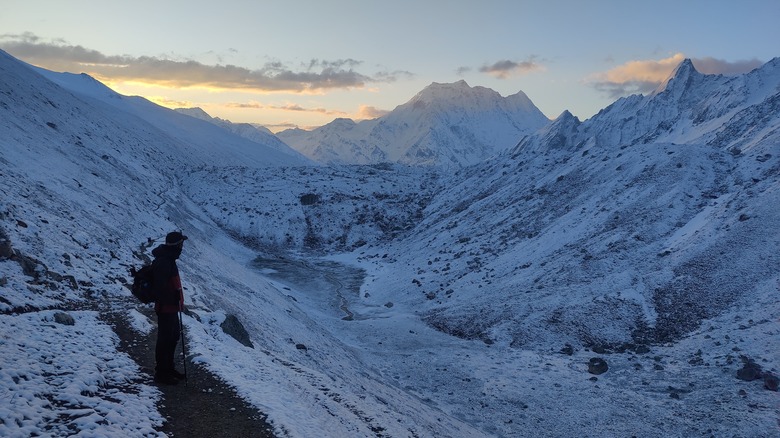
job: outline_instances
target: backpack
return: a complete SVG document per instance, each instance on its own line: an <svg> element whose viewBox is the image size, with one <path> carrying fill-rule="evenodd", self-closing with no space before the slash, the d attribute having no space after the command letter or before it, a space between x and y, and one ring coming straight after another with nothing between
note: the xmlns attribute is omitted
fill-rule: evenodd
<svg viewBox="0 0 780 438"><path fill-rule="evenodd" d="M133 267L131 267L130 272L133 278L133 282L131 291L134 296L143 303L146 304L156 301L156 293L154 289L154 279L152 267L151 265L146 265L137 270Z"/></svg>

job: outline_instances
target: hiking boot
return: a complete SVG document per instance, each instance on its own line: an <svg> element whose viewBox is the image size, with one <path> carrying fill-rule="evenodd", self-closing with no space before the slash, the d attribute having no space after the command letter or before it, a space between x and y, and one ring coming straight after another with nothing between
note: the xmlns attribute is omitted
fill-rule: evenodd
<svg viewBox="0 0 780 438"><path fill-rule="evenodd" d="M179 380L183 380L186 379L186 375L174 369L170 371L170 375L175 378Z"/></svg>
<svg viewBox="0 0 780 438"><path fill-rule="evenodd" d="M154 378L154 382L155 382L159 384L170 385L175 385L179 382L178 381L175 377L169 374L165 374L157 373Z"/></svg>

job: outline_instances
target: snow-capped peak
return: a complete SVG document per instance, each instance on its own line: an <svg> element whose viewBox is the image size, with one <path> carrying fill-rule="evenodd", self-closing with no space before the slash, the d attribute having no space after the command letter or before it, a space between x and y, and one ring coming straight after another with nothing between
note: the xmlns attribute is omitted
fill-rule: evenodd
<svg viewBox="0 0 780 438"><path fill-rule="evenodd" d="M491 89L479 86L471 87L464 79L453 83L441 83L433 82L422 90L405 104L418 111L424 109L429 112L447 110L453 107L474 107L479 108L493 105L498 100L503 100L499 93Z"/></svg>
<svg viewBox="0 0 780 438"><path fill-rule="evenodd" d="M280 133L280 138L309 157L322 162L364 164L388 161L414 165L451 166L460 167L484 160L517 144L520 139L550 122L522 91L505 98L492 89L478 86L472 87L463 80L453 83L432 83L409 100L381 118L356 124L352 121L338 120L308 133L290 131Z"/></svg>

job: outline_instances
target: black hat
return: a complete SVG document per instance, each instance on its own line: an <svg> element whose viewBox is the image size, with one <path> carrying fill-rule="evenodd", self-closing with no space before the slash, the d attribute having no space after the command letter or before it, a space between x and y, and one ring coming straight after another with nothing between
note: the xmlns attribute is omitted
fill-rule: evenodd
<svg viewBox="0 0 780 438"><path fill-rule="evenodd" d="M172 246L179 245L189 238L178 231L174 231L167 234L165 242L166 246Z"/></svg>

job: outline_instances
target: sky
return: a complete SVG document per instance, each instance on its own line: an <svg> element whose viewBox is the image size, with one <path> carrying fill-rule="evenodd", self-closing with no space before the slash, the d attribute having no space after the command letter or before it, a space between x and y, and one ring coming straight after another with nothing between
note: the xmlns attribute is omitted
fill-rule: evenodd
<svg viewBox="0 0 780 438"><path fill-rule="evenodd" d="M168 108L200 107L212 116L236 122L261 124L275 132L292 127L311 129L341 117L359 120L379 117L404 103L433 82L446 83L464 80L470 85L488 87L506 96L523 91L546 116L553 119L567 110L584 121L622 96L653 91L684 58L691 58L699 72L711 74L735 74L747 72L780 55L780 0L666 0L644 1L622 0L398 0L381 2L368 0L297 0L269 1L137 0L133 2L96 0L0 0L0 49L28 63L51 70L89 74L124 95L140 95Z"/></svg>

